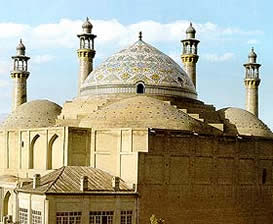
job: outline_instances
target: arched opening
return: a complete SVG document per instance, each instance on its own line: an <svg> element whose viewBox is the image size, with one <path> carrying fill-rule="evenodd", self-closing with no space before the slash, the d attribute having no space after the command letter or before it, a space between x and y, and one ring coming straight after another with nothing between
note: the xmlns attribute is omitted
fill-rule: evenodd
<svg viewBox="0 0 273 224"><path fill-rule="evenodd" d="M61 146L59 143L58 138L59 136L55 134L54 134L50 140L49 142L48 153L48 160L47 169L56 169L61 167L62 165L63 167L63 151Z"/></svg>
<svg viewBox="0 0 273 224"><path fill-rule="evenodd" d="M29 169L33 169L34 167L34 147L37 140L40 136L38 133L33 139L31 142L30 146L29 155Z"/></svg>
<svg viewBox="0 0 273 224"><path fill-rule="evenodd" d="M138 85L137 83L136 92L137 94L141 94L145 93L145 87L143 83L139 83Z"/></svg>
<svg viewBox="0 0 273 224"><path fill-rule="evenodd" d="M184 84L183 80L181 79L183 78L178 77L178 81L181 86L185 85Z"/></svg>
<svg viewBox="0 0 273 224"><path fill-rule="evenodd" d="M12 215L12 202L11 193L8 191L5 196L3 202L3 216Z"/></svg>

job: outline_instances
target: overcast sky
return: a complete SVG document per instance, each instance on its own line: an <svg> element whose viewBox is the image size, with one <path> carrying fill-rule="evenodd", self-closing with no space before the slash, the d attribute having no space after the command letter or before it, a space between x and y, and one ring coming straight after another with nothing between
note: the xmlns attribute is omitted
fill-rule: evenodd
<svg viewBox="0 0 273 224"><path fill-rule="evenodd" d="M185 37L185 30L191 20L197 31L197 37L200 41L199 48L200 57L197 67L197 89L199 99L206 103L215 105L217 109L230 106L244 108L245 99L244 76L244 69L243 65L247 60L247 55L253 45L258 56L258 62L262 64L260 73L261 81L259 92L260 96L260 117L272 130L273 126L272 110L273 106L273 72L272 56L273 52L272 5L271 1L245 0L212 0L208 1L200 0L191 1L177 0L162 1L156 0L83 0L79 1L65 0L30 0L24 1L11 0L1 1L0 20L0 113L9 113L11 108L11 102L12 80L10 78L11 58L21 37L27 48L27 55L31 57L29 64L31 74L28 80L28 100L41 99L48 99L62 105L66 100L70 100L77 95L77 82L78 62L76 53L79 43L76 34L80 32L83 20L88 16L94 26L93 31L97 36L95 43L96 52L95 66L117 51L137 41L139 31L143 31L143 40L153 45L170 56L180 64L181 45L179 41Z"/></svg>

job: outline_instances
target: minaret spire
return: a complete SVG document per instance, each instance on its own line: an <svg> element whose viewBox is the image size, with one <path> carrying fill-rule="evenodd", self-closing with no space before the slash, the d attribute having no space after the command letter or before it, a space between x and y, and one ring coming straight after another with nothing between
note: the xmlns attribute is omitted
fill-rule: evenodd
<svg viewBox="0 0 273 224"><path fill-rule="evenodd" d="M248 56L248 61L244 66L246 70L245 75L244 84L245 82L246 94L246 110L252 113L258 117L258 111L259 107L258 98L258 89L261 79L260 81L259 74L259 68L261 64L256 63L257 57L253 47L252 47L250 52Z"/></svg>
<svg viewBox="0 0 273 224"><path fill-rule="evenodd" d="M11 72L11 77L14 81L13 91L12 110L14 111L17 107L26 102L27 102L27 78L29 77L28 66L28 61L30 58L25 55L25 51L26 49L23 43L22 39L21 38L18 45L16 48L16 56L12 56L13 62L13 69Z"/></svg>
<svg viewBox="0 0 273 224"><path fill-rule="evenodd" d="M80 68L78 82L78 95L80 95L80 90L81 86L84 82L90 73L93 69L93 61L96 52L94 48L94 40L96 37L96 35L92 34L92 30L93 26L89 20L88 16L82 26L83 31L82 33L77 35L80 40L80 47L77 52L78 53L78 57L80 61Z"/></svg>
<svg viewBox="0 0 273 224"><path fill-rule="evenodd" d="M197 54L199 40L195 39L196 30L193 28L192 23L191 21L190 24L186 31L186 39L185 39L181 41L183 45L183 52L181 56L182 61L184 65L185 70L191 79L195 87L196 87L196 64L198 60L199 56Z"/></svg>
<svg viewBox="0 0 273 224"><path fill-rule="evenodd" d="M139 40L142 41L142 31L140 31L139 34Z"/></svg>

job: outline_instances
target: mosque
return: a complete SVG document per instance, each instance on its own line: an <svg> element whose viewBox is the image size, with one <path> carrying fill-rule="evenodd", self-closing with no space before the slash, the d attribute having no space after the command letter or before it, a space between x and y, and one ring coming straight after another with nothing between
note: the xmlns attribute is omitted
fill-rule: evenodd
<svg viewBox="0 0 273 224"><path fill-rule="evenodd" d="M13 69L11 73L13 84L12 112L1 125L0 132L0 216L2 223L45 224L87 224L127 224L162 223L161 217L168 224L273 224L273 133L258 117L258 89L260 82L257 55L252 48L245 65L246 110L232 107L217 110L214 106L198 100L196 89L198 75L196 70L199 40L196 39L196 32L191 23L186 32L186 39L182 40L182 59L184 70L168 56L144 41L141 32L137 41L127 48L111 56L94 69L93 62L96 53L92 23L87 19L82 26L83 30L78 36L80 44L77 52L79 60L78 95L72 100L66 101L62 107L53 102L46 100L27 101L27 79L31 78L28 68L29 59L24 45L21 40L13 58Z"/></svg>

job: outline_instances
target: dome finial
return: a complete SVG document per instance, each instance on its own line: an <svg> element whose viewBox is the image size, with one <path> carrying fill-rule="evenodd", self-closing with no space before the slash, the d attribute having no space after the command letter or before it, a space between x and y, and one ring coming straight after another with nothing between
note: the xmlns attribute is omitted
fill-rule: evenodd
<svg viewBox="0 0 273 224"><path fill-rule="evenodd" d="M139 34L139 40L142 41L142 31L140 31Z"/></svg>

